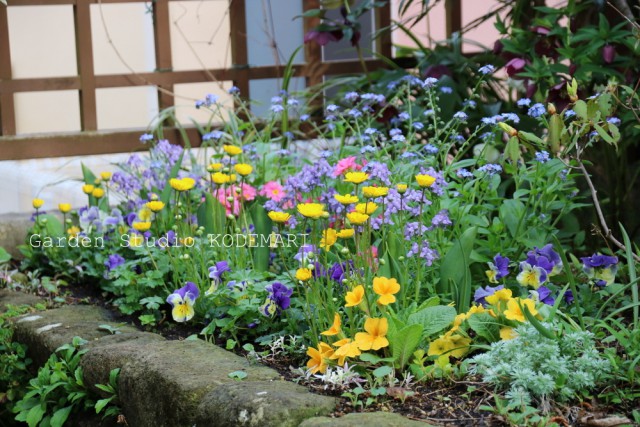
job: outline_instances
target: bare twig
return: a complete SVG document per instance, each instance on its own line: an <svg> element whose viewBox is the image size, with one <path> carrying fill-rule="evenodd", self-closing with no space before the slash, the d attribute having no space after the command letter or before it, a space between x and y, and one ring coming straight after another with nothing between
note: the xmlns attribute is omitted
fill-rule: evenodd
<svg viewBox="0 0 640 427"><path fill-rule="evenodd" d="M597 196L597 191L594 186L589 174L581 160L577 158L578 167L581 171L585 179L590 190L595 209L603 232L603 236L606 238L616 246L622 250L626 249L624 244L623 244L613 236L611 229L608 227ZM634 260L640 263L640 257L634 253L632 253Z"/></svg>

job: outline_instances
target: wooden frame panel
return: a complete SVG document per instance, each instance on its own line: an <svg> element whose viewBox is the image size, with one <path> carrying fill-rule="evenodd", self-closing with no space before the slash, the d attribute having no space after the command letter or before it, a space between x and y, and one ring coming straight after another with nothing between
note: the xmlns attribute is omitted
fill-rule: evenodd
<svg viewBox="0 0 640 427"><path fill-rule="evenodd" d="M231 29L231 68L225 69L174 71L171 53L169 2L178 0L153 0L152 6L156 60L156 70L149 73L94 75L90 12L90 4L139 3L146 0L10 0L10 7L57 5L72 5L74 12L78 75L65 77L13 79L11 73L11 58L9 45L7 8L0 5L0 160L4 160L112 153L144 149L137 140L141 131L97 132L96 89L153 85L158 87L159 105L161 109L174 105L173 89L175 84L210 82L213 75L218 80L229 80L240 89L243 96L249 98L249 80L281 77L282 67L274 66L249 67L248 60L246 17L246 0L229 0L229 16ZM82 133L63 134L47 136L16 136L14 96L15 92L50 91L56 90L79 90ZM304 45L305 64L294 65L294 75L305 78L309 87L321 83L324 75L356 73L362 69L358 60L322 62L321 47L314 43ZM447 0L448 31L460 30L460 0ZM383 28L391 23L391 7L388 3L384 8L376 10L376 28ZM377 50L387 57L391 57L391 37L389 31L381 34L377 42ZM388 66L384 61L369 58L366 62L370 69ZM302 0L304 11L319 7L319 0ZM189 137L193 145L198 146L201 140L195 129L188 129ZM304 19L304 33L319 23L318 18ZM169 128L167 135L175 141L180 139L179 133ZM412 66L412 61L398 60L399 65Z"/></svg>

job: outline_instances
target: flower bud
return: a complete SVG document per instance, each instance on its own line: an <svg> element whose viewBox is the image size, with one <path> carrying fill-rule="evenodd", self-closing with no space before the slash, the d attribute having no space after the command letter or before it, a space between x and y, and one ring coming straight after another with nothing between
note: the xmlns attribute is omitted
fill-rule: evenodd
<svg viewBox="0 0 640 427"><path fill-rule="evenodd" d="M381 258L377 261L379 261L380 265L385 265L386 263L385 259Z"/></svg>
<svg viewBox="0 0 640 427"><path fill-rule="evenodd" d="M549 103L547 107L547 112L551 115L556 114L556 108L554 104L553 103Z"/></svg>
<svg viewBox="0 0 640 427"><path fill-rule="evenodd" d="M344 247L341 249L341 253L346 255L350 253L350 251L348 247Z"/></svg>
<svg viewBox="0 0 640 427"><path fill-rule="evenodd" d="M308 264L306 268L313 271L314 269L315 271L315 264Z"/></svg>

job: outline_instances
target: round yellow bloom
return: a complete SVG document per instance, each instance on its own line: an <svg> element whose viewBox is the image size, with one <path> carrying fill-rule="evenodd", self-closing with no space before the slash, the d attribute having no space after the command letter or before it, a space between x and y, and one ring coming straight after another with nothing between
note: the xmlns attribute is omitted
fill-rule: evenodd
<svg viewBox="0 0 640 427"><path fill-rule="evenodd" d="M347 218L350 222L351 224L356 225L361 225L365 223L369 218L369 215L357 212L349 212L351 213L347 213Z"/></svg>
<svg viewBox="0 0 640 427"><path fill-rule="evenodd" d="M385 306L395 302L396 300L394 295L400 291L400 286L395 278L390 279L385 277L377 277L373 279L373 289L376 294L380 296L377 303Z"/></svg>
<svg viewBox="0 0 640 427"><path fill-rule="evenodd" d="M44 202L44 200L37 198L36 198L32 200L32 204L35 209L38 209L43 206Z"/></svg>
<svg viewBox="0 0 640 427"><path fill-rule="evenodd" d="M269 213L268 211L268 217L273 221L277 223L284 223L286 222L290 219L291 215L285 212L270 211Z"/></svg>
<svg viewBox="0 0 640 427"><path fill-rule="evenodd" d="M298 212L305 217L314 219L318 219L323 215L324 211L324 205L317 203L299 203L297 207Z"/></svg>
<svg viewBox="0 0 640 427"><path fill-rule="evenodd" d="M151 226L151 222L133 222L132 226L135 230L139 231L144 232L149 230Z"/></svg>
<svg viewBox="0 0 640 427"><path fill-rule="evenodd" d="M499 332L501 340L506 341L506 340L510 340L516 338L518 335L512 327L505 327L507 326L500 328L500 332Z"/></svg>
<svg viewBox="0 0 640 427"><path fill-rule="evenodd" d="M238 174L242 176L246 176L250 174L252 172L253 168L251 165L242 163L241 163L234 165L234 169Z"/></svg>
<svg viewBox="0 0 640 427"><path fill-rule="evenodd" d="M357 203L359 200L357 196L349 194L344 195L336 194L335 193L334 197L338 202L344 205L347 205Z"/></svg>
<svg viewBox="0 0 640 427"><path fill-rule="evenodd" d="M79 227L75 226L73 226L68 229L67 230L68 235L73 236L77 236L80 232L81 231Z"/></svg>
<svg viewBox="0 0 640 427"><path fill-rule="evenodd" d="M102 198L104 196L105 192L102 188L95 188L92 193L92 196L98 199Z"/></svg>
<svg viewBox="0 0 640 427"><path fill-rule="evenodd" d="M180 179L174 178L170 179L170 186L175 190L180 192L185 191L191 190L195 185L195 180L189 177L185 177Z"/></svg>
<svg viewBox="0 0 640 427"><path fill-rule="evenodd" d="M345 176L345 180L346 182L350 182L356 184L360 184L365 181L369 178L369 174L368 174L364 172L347 172Z"/></svg>
<svg viewBox="0 0 640 427"><path fill-rule="evenodd" d="M161 201L150 201L145 204L145 206L153 212L158 212L162 210L164 208L165 204Z"/></svg>
<svg viewBox="0 0 640 427"><path fill-rule="evenodd" d="M322 236L319 246L324 249L328 251L336 242L337 240L337 234L336 230L332 228L327 228L329 229L324 230L322 234L323 238Z"/></svg>
<svg viewBox="0 0 640 427"><path fill-rule="evenodd" d="M230 180L230 176L227 174L220 172L216 172L211 175L211 179L215 184L220 185L228 183Z"/></svg>
<svg viewBox="0 0 640 427"><path fill-rule="evenodd" d="M341 238L345 239L350 238L354 236L355 230L353 229L342 229L344 230L340 230L337 234L338 237Z"/></svg>
<svg viewBox="0 0 640 427"><path fill-rule="evenodd" d="M357 343L353 341L349 338L346 338L341 340L337 341L332 345L339 347L334 353L334 355L330 358L336 360L337 358L339 366L344 366L345 359L348 357L352 358L357 357L361 354L360 350Z"/></svg>
<svg viewBox="0 0 640 427"><path fill-rule="evenodd" d="M94 190L95 189L94 185L88 184L86 184L82 186L82 191L86 194L91 194Z"/></svg>
<svg viewBox="0 0 640 427"><path fill-rule="evenodd" d="M420 187L425 188L432 186L435 182L436 178L430 175L424 174L419 174L414 176L417 182Z"/></svg>
<svg viewBox="0 0 640 427"><path fill-rule="evenodd" d="M369 202L365 203L360 203L356 205L355 210L356 212L369 215L373 213L378 207L377 203L372 202Z"/></svg>
<svg viewBox="0 0 640 427"><path fill-rule="evenodd" d="M408 185L404 183L401 183L396 185L396 190L397 190L399 194L403 194L407 191L408 187Z"/></svg>
<svg viewBox="0 0 640 427"><path fill-rule="evenodd" d="M297 280L304 282L309 280L311 279L313 274L311 270L307 268L299 268L296 272L295 276Z"/></svg>
<svg viewBox="0 0 640 427"><path fill-rule="evenodd" d="M145 222L150 221L152 217L152 211L147 207L143 207L137 214L138 220Z"/></svg>
<svg viewBox="0 0 640 427"><path fill-rule="evenodd" d="M62 203L58 205L59 210L63 213L67 213L72 209L71 204L66 203Z"/></svg>
<svg viewBox="0 0 640 427"><path fill-rule="evenodd" d="M507 301L511 299L512 297L512 292L510 289L504 288L497 291L492 295L486 297L485 299L487 303L494 306L501 301Z"/></svg>
<svg viewBox="0 0 640 427"><path fill-rule="evenodd" d="M230 174L229 177L229 182L233 183L237 181L237 179L236 174Z"/></svg>
<svg viewBox="0 0 640 427"><path fill-rule="evenodd" d="M222 169L223 165L222 163L212 163L207 166L207 171L211 173L220 171Z"/></svg>
<svg viewBox="0 0 640 427"><path fill-rule="evenodd" d="M363 194L366 198L374 198L387 196L389 189L388 187L387 187L366 186L362 188Z"/></svg>
<svg viewBox="0 0 640 427"><path fill-rule="evenodd" d="M242 148L236 146L230 145L223 145L223 150L228 154L231 156L234 156L242 153L243 152Z"/></svg>
<svg viewBox="0 0 640 427"><path fill-rule="evenodd" d="M106 181L110 181L112 177L112 173L110 172L101 172L101 174L100 175L102 180Z"/></svg>

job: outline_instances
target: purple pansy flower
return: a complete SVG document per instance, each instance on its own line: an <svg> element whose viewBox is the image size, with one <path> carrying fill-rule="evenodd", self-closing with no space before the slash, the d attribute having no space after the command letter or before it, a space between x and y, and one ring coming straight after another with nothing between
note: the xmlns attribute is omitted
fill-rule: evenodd
<svg viewBox="0 0 640 427"><path fill-rule="evenodd" d="M111 254L113 255L109 255L108 259L104 262L104 264L107 268L108 272L113 270L119 266L125 263L125 260L121 255L117 254Z"/></svg>
<svg viewBox="0 0 640 427"><path fill-rule="evenodd" d="M547 305L554 305L555 299L551 294L551 290L545 286L540 286L536 291L530 291L534 299L543 303Z"/></svg>
<svg viewBox="0 0 640 427"><path fill-rule="evenodd" d="M562 262L560 256L553 249L552 244L548 244L541 248L534 247L534 250L527 252L527 263L535 267L541 267L546 271L548 275L554 275L559 273L562 269Z"/></svg>
<svg viewBox="0 0 640 427"><path fill-rule="evenodd" d="M209 267L209 277L218 284L221 280L223 272L224 273L231 270L228 265L228 261L220 261L215 264L215 266Z"/></svg>
<svg viewBox="0 0 640 427"><path fill-rule="evenodd" d="M502 257L499 253L494 257L493 262L488 262L489 270L485 271L488 278L491 283L498 283L498 280L501 279L509 274L508 266L510 261L508 257Z"/></svg>
<svg viewBox="0 0 640 427"><path fill-rule="evenodd" d="M474 294L474 302L475 302L484 306L488 305L485 298L494 294L499 290L504 289L504 285L500 285L495 287L487 286L484 288L481 287L476 290Z"/></svg>
<svg viewBox="0 0 640 427"><path fill-rule="evenodd" d="M186 282L185 286L175 291L167 297L167 303L171 304L173 308L172 311L172 316L175 322L185 322L191 319L195 314L193 306L200 293L198 288L194 282Z"/></svg>
<svg viewBox="0 0 640 427"><path fill-rule="evenodd" d="M595 254L590 257L585 257L581 258L583 265L583 270L591 280L593 280L596 285L602 287L610 285L614 282L618 267L618 258L614 256L608 256L600 254Z"/></svg>

